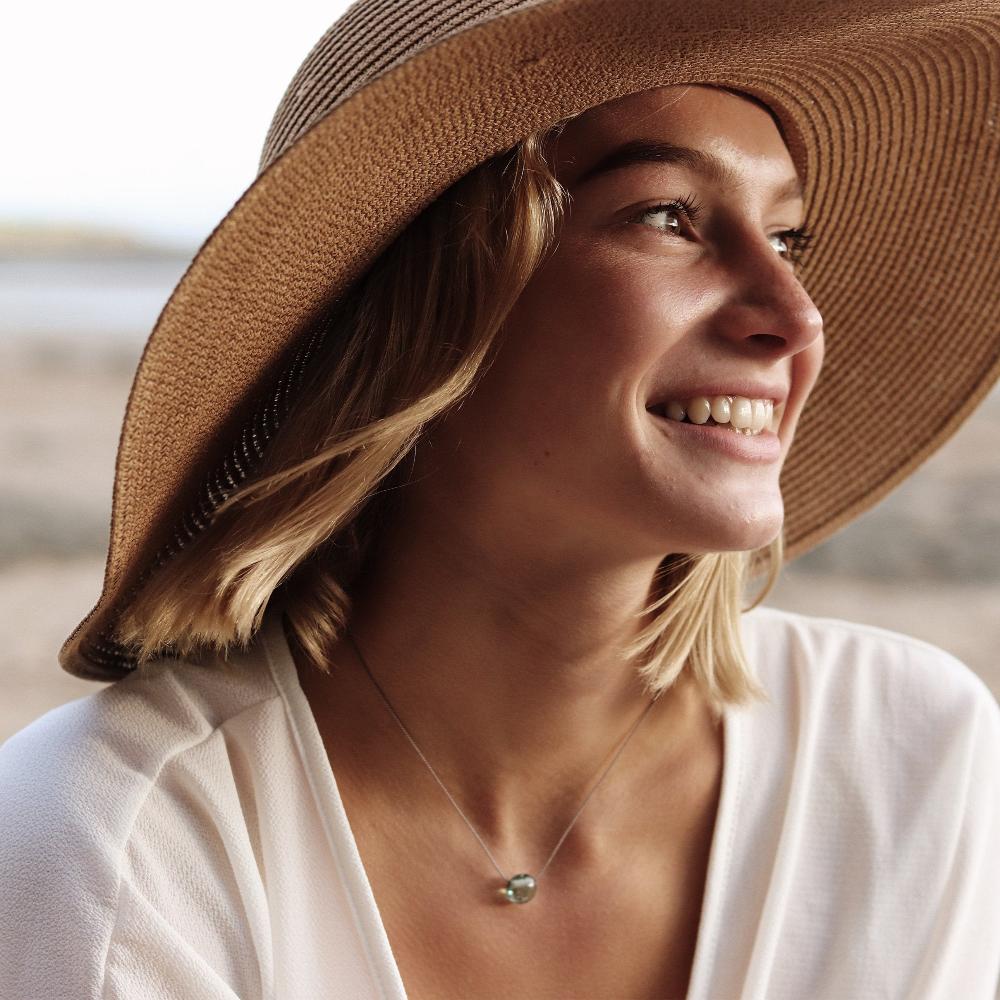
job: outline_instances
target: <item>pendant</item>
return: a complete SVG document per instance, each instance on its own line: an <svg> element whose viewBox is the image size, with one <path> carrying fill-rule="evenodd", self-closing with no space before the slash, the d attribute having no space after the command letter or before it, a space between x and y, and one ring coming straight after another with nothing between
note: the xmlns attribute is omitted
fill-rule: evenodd
<svg viewBox="0 0 1000 1000"><path fill-rule="evenodd" d="M525 903L529 901L535 896L537 885L535 878L529 874L522 873L511 877L507 883L504 893L508 901L515 903Z"/></svg>

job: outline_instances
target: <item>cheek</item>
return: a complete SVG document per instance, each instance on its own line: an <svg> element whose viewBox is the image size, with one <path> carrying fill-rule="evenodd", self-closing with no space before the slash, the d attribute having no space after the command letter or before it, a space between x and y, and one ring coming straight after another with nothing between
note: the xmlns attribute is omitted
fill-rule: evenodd
<svg viewBox="0 0 1000 1000"><path fill-rule="evenodd" d="M595 391L629 387L647 379L661 357L698 319L705 296L678 276L664 275L662 264L653 267L648 258L618 248L594 247L585 252L574 242L569 240L528 285L509 317L511 335L529 349L534 363L547 369L547 375L568 388L584 385Z"/></svg>

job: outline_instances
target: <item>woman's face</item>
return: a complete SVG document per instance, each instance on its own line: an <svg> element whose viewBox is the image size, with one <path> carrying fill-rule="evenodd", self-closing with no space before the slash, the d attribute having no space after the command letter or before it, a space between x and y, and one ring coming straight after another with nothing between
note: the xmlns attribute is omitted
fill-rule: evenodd
<svg viewBox="0 0 1000 1000"><path fill-rule="evenodd" d="M778 477L804 403L819 373L823 351L822 318L796 275L793 240L781 235L805 222L794 165L771 116L757 104L717 88L684 85L642 92L590 110L567 125L555 148L555 172L573 198L557 249L533 277L508 319L497 359L473 394L441 430L461 447L463 482L488 486L495 503L507 503L549 536L555 524L599 542L654 553L751 549L774 539L784 518ZM654 158L621 158L593 172L624 144L639 142L667 147ZM733 430L748 407L764 429L750 435ZM726 405L717 398L732 397L729 422L703 422L706 412L725 419ZM669 403L682 421L655 414L649 408Z"/></svg>

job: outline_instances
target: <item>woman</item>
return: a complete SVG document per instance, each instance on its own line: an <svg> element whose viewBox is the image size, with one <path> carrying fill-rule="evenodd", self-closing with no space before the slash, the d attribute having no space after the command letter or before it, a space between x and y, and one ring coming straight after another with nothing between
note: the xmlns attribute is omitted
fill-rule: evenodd
<svg viewBox="0 0 1000 1000"><path fill-rule="evenodd" d="M997 981L1000 712L984 685L959 661L917 640L845 623L742 607L747 574L811 545L872 502L945 438L996 377L997 326L982 262L1000 241L975 110L959 105L914 154L896 143L937 87L967 85L996 107L997 81L975 76L982 51L996 52L997 19L948 3L931 19L912 5L746 14L712 4L697 12L631 1L437 6L358 3L323 37L290 85L270 131L258 180L208 240L156 325L137 375L122 436L105 594L60 653L67 671L117 683L43 717L6 743L0 757L4 817L0 984L3 996L186 997L992 997ZM917 247L900 260L925 181L949 162L984 245L931 266ZM937 333L918 318L962 288L980 296L950 319L950 372L926 364ZM857 393L872 385L926 399L922 422L903 425ZM881 88L864 111L851 66L865 69L924 84L897 101ZM837 319L824 380L802 416L823 362L826 313ZM808 204L818 213L815 285L811 292ZM900 226L900 236L854 232L873 218ZM799 66L797 91L779 67Z"/></svg>

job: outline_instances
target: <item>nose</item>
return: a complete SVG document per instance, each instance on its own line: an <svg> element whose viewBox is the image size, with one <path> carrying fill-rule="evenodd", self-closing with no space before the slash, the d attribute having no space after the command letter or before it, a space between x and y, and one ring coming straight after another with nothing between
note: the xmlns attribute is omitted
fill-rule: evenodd
<svg viewBox="0 0 1000 1000"><path fill-rule="evenodd" d="M822 338L824 319L804 287L794 266L777 252L767 238L760 236L752 248L746 247L731 269L735 280L730 306L723 327L723 334L745 351L751 350L759 356L774 359L795 355L805 350Z"/></svg>

